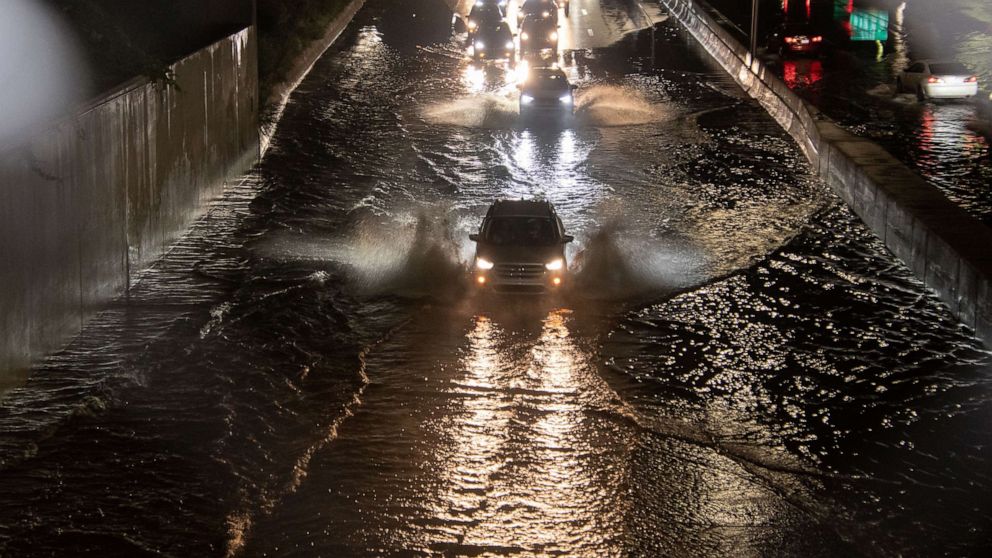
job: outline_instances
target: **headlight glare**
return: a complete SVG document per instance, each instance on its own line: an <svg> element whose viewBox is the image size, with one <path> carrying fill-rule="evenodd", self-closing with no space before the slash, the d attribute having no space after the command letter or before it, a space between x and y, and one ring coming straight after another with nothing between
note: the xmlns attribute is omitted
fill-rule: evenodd
<svg viewBox="0 0 992 558"><path fill-rule="evenodd" d="M558 271L564 268L564 260L560 258L554 260L550 262L545 265L546 269L552 271Z"/></svg>
<svg viewBox="0 0 992 558"><path fill-rule="evenodd" d="M480 257L476 258L476 267L481 270L489 270L494 267L494 263L490 261Z"/></svg>
<svg viewBox="0 0 992 558"><path fill-rule="evenodd" d="M531 103L534 99L533 97L529 95L523 94L520 98L520 102L523 104L527 104Z"/></svg>
<svg viewBox="0 0 992 558"><path fill-rule="evenodd" d="M508 41L507 43L506 41L505 48L507 49L511 49L515 46L514 45L512 41Z"/></svg>
<svg viewBox="0 0 992 558"><path fill-rule="evenodd" d="M485 48L485 44L481 41L476 41L474 45L476 50L484 50Z"/></svg>
<svg viewBox="0 0 992 558"><path fill-rule="evenodd" d="M566 95L561 96L559 100L563 104L570 104L574 101L573 100L571 95L566 94Z"/></svg>

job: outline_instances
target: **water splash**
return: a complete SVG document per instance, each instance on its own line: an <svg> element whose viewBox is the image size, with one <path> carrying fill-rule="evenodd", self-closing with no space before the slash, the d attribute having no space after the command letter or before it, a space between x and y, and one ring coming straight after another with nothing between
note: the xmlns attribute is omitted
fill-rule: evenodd
<svg viewBox="0 0 992 558"><path fill-rule="evenodd" d="M518 111L517 102L504 96L492 94L481 94L474 96L461 98L427 107L423 112L424 119L430 123L440 125L449 125L478 128L511 128L518 119Z"/></svg>
<svg viewBox="0 0 992 558"><path fill-rule="evenodd" d="M602 127L629 126L661 122L672 119L675 115L664 107L649 101L642 93L630 88L615 86L597 85L577 93L573 125L577 127ZM472 96L464 97L430 106L423 110L423 116L426 121L433 124L492 129L510 128L527 123L520 119L517 94L480 93Z"/></svg>
<svg viewBox="0 0 992 558"><path fill-rule="evenodd" d="M579 91L576 100L576 119L579 125L601 127L638 125L659 122L670 119L674 116L662 106L651 102L641 93L631 88L605 85L598 85Z"/></svg>
<svg viewBox="0 0 992 558"><path fill-rule="evenodd" d="M291 260L341 265L348 285L364 296L392 295L414 298L426 297L450 300L458 296L465 286L464 248L456 239L456 225L445 208L427 208L405 213L399 211L391 217L380 216L369 211L356 211L349 231L345 236L314 238L278 237L255 248L261 256L278 260ZM309 274L309 281L319 284L327 282L328 274L325 270Z"/></svg>
<svg viewBox="0 0 992 558"><path fill-rule="evenodd" d="M703 270L706 266L705 258L690 245L673 240L648 240L627 234L619 219L613 219L596 229L584 241L572 264L574 272L573 292L581 297L612 300L636 298L647 295L662 295L701 282L704 278Z"/></svg>

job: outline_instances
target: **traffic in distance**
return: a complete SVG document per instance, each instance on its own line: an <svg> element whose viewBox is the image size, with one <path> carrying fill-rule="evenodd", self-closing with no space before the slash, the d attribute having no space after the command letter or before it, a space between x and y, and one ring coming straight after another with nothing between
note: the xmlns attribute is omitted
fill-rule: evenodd
<svg viewBox="0 0 992 558"><path fill-rule="evenodd" d="M520 92L518 100L521 117L527 121L540 119L537 125L552 123L565 124L574 113L574 86L556 62L559 54L560 17L568 17L570 12L569 1L557 2L553 0L525 0L514 14L509 12L506 0L477 0L466 16L454 15L456 27L464 30L466 52L479 72L503 71L506 81L515 83Z"/></svg>
<svg viewBox="0 0 992 558"><path fill-rule="evenodd" d="M463 21L455 14L456 23L466 31L465 50L478 71L494 70L504 72L504 79L516 81L520 119L525 125L544 126L568 125L574 113L576 85L570 83L568 77L556 62L559 52L559 18L570 16L569 0L525 0L515 14L509 14L507 0L477 0ZM506 294L556 294L564 288L568 269L564 246L574 239L565 233L565 228L553 205L546 200L498 200L490 206L476 234L470 235L470 240L477 244L472 273L474 286L483 292Z"/></svg>

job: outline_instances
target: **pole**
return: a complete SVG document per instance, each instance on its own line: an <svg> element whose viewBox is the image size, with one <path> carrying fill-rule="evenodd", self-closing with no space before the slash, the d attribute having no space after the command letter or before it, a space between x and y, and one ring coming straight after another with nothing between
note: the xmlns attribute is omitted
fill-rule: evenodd
<svg viewBox="0 0 992 558"><path fill-rule="evenodd" d="M759 4L759 0L752 0L751 18L750 41L750 52L752 56L752 60L756 56L758 40L757 34L758 32L758 18L759 14L758 10Z"/></svg>

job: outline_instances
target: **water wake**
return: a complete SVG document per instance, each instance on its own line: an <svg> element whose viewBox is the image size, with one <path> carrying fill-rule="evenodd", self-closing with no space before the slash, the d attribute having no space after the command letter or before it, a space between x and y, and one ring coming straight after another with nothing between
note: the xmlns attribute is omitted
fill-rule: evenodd
<svg viewBox="0 0 992 558"><path fill-rule="evenodd" d="M667 293L693 285L703 280L703 270L706 266L705 259L692 246L680 245L674 241L649 241L625 235L619 220L613 220L600 227L588 236L572 264L574 272L573 286L576 294L586 298L609 299L627 299L641 296Z"/></svg>
<svg viewBox="0 0 992 558"><path fill-rule="evenodd" d="M599 127L632 126L666 121L674 117L671 111L660 105L652 103L642 94L634 89L619 86L597 85L578 92L576 96L576 106L572 125L576 127ZM483 93L436 104L425 108L422 113L424 119L430 124L490 129L503 129L528 124L520 118L517 95L508 96L491 93Z"/></svg>
<svg viewBox="0 0 992 558"><path fill-rule="evenodd" d="M431 208L389 217L364 212L355 217L349 233L339 238L276 239L259 248L263 256L278 259L317 262L341 265L344 270L344 279L348 286L365 296L391 295L414 298L426 297L450 300L458 296L464 287L465 267L462 254L463 246L456 240L455 227L444 208ZM327 281L326 272L316 272L309 279L322 283Z"/></svg>
<svg viewBox="0 0 992 558"><path fill-rule="evenodd" d="M580 91L576 100L576 121L581 126L605 127L638 125L659 122L670 119L673 115L662 106L652 103L639 92L633 89L619 86L598 85Z"/></svg>
<svg viewBox="0 0 992 558"><path fill-rule="evenodd" d="M493 94L481 94L474 96L461 98L427 107L423 112L424 119L431 124L494 129L513 127L519 115L516 100Z"/></svg>

